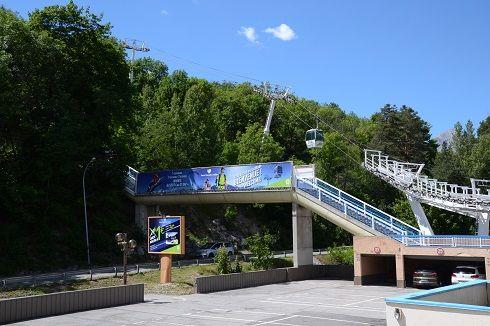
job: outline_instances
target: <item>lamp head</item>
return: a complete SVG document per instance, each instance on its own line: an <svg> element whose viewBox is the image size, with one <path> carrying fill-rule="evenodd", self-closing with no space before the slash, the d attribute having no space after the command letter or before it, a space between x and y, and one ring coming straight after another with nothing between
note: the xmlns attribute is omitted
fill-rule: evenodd
<svg viewBox="0 0 490 326"><path fill-rule="evenodd" d="M126 240L126 234L124 233L118 233L115 235L115 239L118 243L121 242L122 242Z"/></svg>
<svg viewBox="0 0 490 326"><path fill-rule="evenodd" d="M130 249L135 249L137 245L137 242L136 241L132 239L132 240L129 241L128 245Z"/></svg>

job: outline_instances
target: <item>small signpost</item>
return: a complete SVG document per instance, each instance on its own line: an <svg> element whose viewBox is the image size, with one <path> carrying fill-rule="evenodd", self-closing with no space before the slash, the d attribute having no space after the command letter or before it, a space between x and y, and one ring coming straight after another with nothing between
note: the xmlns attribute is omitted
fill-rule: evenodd
<svg viewBox="0 0 490 326"><path fill-rule="evenodd" d="M148 254L156 254L160 256L160 283L167 283L171 282L172 255L185 254L185 220L184 216L152 216L148 218Z"/></svg>

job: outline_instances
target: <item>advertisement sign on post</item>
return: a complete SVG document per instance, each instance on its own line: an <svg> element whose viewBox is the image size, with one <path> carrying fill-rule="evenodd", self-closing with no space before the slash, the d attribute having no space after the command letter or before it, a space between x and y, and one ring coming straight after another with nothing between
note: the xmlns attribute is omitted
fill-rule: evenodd
<svg viewBox="0 0 490 326"><path fill-rule="evenodd" d="M156 216L152 217L148 217L148 253L153 254L185 254L185 239L184 232L185 228L183 216Z"/></svg>
<svg viewBox="0 0 490 326"><path fill-rule="evenodd" d="M148 253L153 254L158 254L160 257L160 283L167 283L171 282L171 277L172 255L179 254L185 254L185 220L184 216L155 216L151 217L148 217Z"/></svg>
<svg viewBox="0 0 490 326"><path fill-rule="evenodd" d="M229 166L219 166L187 169L167 170L149 173L142 173L138 174L137 188L137 194L156 194L190 192L223 191L257 190L264 189L284 189L291 188L293 169L293 162L277 162L275 163L264 163Z"/></svg>

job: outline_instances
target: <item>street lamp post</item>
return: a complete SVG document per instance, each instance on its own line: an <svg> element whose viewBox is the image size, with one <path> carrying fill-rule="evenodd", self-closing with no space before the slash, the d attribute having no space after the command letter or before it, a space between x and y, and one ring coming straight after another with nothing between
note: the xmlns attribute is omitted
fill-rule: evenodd
<svg viewBox="0 0 490 326"><path fill-rule="evenodd" d="M126 285L127 283L127 256L135 249L137 244L135 240L127 240L127 233L117 233L115 237L117 243L121 248L122 253L123 251L123 284Z"/></svg>
<svg viewBox="0 0 490 326"><path fill-rule="evenodd" d="M87 262L90 269L91 267L90 251L89 240L88 226L87 213L86 200L85 181L85 177L88 167L94 162L96 158L92 157L93 158L89 161L85 167L83 174L82 181L83 191L84 207L85 227L86 244L87 258Z"/></svg>

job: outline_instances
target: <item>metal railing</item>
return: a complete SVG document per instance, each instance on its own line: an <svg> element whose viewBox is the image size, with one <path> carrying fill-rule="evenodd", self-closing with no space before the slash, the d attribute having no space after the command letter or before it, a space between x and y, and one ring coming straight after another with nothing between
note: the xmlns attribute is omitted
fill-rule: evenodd
<svg viewBox="0 0 490 326"><path fill-rule="evenodd" d="M128 169L125 181L125 189L132 194L135 194L137 191L137 180L139 172L133 168L129 166L128 165Z"/></svg>
<svg viewBox="0 0 490 326"><path fill-rule="evenodd" d="M365 225L381 233L391 237L398 235L420 234L420 230L394 217L335 187L316 177L315 179L296 179L296 189L301 191L329 206L343 213L349 218Z"/></svg>
<svg viewBox="0 0 490 326"><path fill-rule="evenodd" d="M379 176L394 186L403 191L408 192L425 201L426 203L438 206L443 206L449 209L458 209L481 210L483 206L490 208L490 190L479 188L487 184L488 180L482 180L472 179L472 187L458 185L440 181L421 174L424 164L409 163L390 160L388 156L379 151L371 150L365 150L365 154L364 165L367 170Z"/></svg>
<svg viewBox="0 0 490 326"><path fill-rule="evenodd" d="M398 237L398 240L406 246L427 247L469 247L486 248L490 248L490 236L458 236L446 235L424 236L407 236L403 235Z"/></svg>

